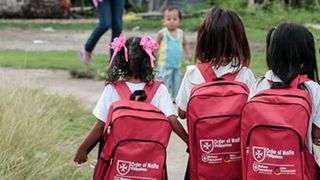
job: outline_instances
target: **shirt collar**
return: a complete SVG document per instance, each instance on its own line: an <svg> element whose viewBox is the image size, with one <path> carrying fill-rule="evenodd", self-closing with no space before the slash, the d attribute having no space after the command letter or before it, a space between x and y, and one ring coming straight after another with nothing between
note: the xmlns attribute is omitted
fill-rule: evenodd
<svg viewBox="0 0 320 180"><path fill-rule="evenodd" d="M219 68L214 70L217 77L220 77L226 74L235 72L236 70L236 68L234 67L232 67L232 62L230 62L230 63L224 66L220 66Z"/></svg>
<svg viewBox="0 0 320 180"><path fill-rule="evenodd" d="M271 71L273 70L268 70L265 75L265 78L270 81L275 82L282 82L282 80L276 75Z"/></svg>

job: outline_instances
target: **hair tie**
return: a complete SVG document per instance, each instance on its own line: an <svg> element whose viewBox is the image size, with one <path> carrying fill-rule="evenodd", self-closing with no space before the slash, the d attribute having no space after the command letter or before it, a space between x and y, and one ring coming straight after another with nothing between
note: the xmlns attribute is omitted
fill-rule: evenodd
<svg viewBox="0 0 320 180"><path fill-rule="evenodd" d="M119 37L114 38L112 42L108 45L109 48L113 50L113 54L111 59L109 63L109 67L111 65L117 53L121 51L122 47L124 47L125 53L125 59L128 63L128 51L126 45L125 47L126 39L125 35L121 34L120 33Z"/></svg>
<svg viewBox="0 0 320 180"><path fill-rule="evenodd" d="M142 46L142 47L149 56L150 58L150 62L152 69L154 66L155 58L153 54L153 51L159 47L159 46L158 42L154 41L150 36L144 36L146 37L142 37L140 42L140 46Z"/></svg>

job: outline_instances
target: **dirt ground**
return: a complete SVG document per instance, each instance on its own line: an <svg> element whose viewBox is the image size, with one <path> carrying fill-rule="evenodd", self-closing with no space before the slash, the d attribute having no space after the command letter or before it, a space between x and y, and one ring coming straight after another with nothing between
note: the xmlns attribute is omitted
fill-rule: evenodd
<svg viewBox="0 0 320 180"><path fill-rule="evenodd" d="M96 102L102 92L104 85L104 81L100 81L88 79L72 79L68 71L61 70L33 69L22 69L0 68L0 82L4 81L34 88L41 88L46 92L63 96L70 96L78 100L86 108L90 110L94 108ZM86 39L89 35L90 31L86 31L82 32L78 31L58 31L51 28L39 30L0 30L0 49L16 49L28 51L49 51L54 50L58 51L77 50L81 49ZM167 153L167 163L169 179L183 179L187 158L186 147L182 141L173 133L172 134ZM110 33L109 31L101 40L95 49L95 53L106 54L106 45L109 41ZM151 33L130 31L124 33L128 36L133 36L150 35L154 37L156 35ZM195 40L196 33L188 33L188 34L194 43Z"/></svg>

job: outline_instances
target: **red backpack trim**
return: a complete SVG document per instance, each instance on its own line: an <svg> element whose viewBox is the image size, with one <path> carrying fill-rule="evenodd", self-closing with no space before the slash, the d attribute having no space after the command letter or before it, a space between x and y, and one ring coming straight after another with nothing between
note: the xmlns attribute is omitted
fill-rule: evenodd
<svg viewBox="0 0 320 180"><path fill-rule="evenodd" d="M216 79L218 79L213 69L212 68L211 64L208 62L203 62L205 63L200 63L196 64L197 67L201 73L201 74L205 80L205 82L210 82ZM219 78L221 78L225 80L232 81L234 81L239 71L237 71L233 73L228 73L223 75L223 76Z"/></svg>
<svg viewBox="0 0 320 180"><path fill-rule="evenodd" d="M122 100L128 100L130 99L131 91L127 85L124 80L120 80L122 81L110 82L106 83L109 84L113 86L117 91L119 95ZM147 95L147 99L143 102L150 103L152 103L151 102L156 93L158 89L162 83L161 81L150 81L146 83L143 90L144 90Z"/></svg>

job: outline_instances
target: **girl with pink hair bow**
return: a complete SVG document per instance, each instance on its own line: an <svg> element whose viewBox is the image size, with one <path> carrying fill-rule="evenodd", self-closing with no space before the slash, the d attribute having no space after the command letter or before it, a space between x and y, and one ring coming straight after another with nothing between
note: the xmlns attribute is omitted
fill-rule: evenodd
<svg viewBox="0 0 320 180"><path fill-rule="evenodd" d="M113 55L110 60L107 81L106 85L93 112L93 114L97 119L96 123L91 130L88 135L78 149L74 159L75 162L80 164L87 161L87 154L94 145L99 139L102 136L109 108L112 103L120 100L120 97L116 90L111 83L115 83L118 81L125 81L125 83L132 93L134 92L143 90L145 86L152 86L154 81L153 69L156 59L153 53L158 47L158 43L148 36L140 38L141 37L132 37L128 39L123 35L118 36L110 43L108 47L114 51ZM188 139L188 134L177 119L176 110L171 100L170 94L165 86L161 84L151 102L152 106L153 105L162 111L172 125L174 131L187 145Z"/></svg>

